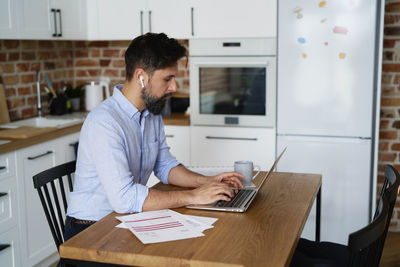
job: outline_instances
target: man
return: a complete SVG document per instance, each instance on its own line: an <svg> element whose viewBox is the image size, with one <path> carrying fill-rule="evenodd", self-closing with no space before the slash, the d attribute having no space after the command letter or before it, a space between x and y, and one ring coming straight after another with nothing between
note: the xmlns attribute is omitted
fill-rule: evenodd
<svg viewBox="0 0 400 267"><path fill-rule="evenodd" d="M229 201L233 194L231 187L239 188L243 187L239 179L242 175L234 172L224 173L211 177L206 177L190 171L180 164L170 153L166 141L163 122L160 114L167 98L177 89L175 77L177 70L177 61L186 55L186 49L174 39L170 39L164 34L147 33L134 39L125 53L126 79L125 84L116 86L112 96L90 112L83 125L80 138L74 184L74 190L70 195L65 231L66 240L113 211L120 213L129 213L177 207L193 204L206 204L221 200ZM152 170L162 182L184 187L190 187L196 189L170 192L162 192L145 186Z"/></svg>

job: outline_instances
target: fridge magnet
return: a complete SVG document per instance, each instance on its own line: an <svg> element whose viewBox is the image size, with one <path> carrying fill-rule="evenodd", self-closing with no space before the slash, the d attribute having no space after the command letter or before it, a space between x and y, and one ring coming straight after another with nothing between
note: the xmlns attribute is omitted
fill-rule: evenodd
<svg viewBox="0 0 400 267"><path fill-rule="evenodd" d="M327 46L328 46L328 42L324 42L324 45Z"/></svg>
<svg viewBox="0 0 400 267"><path fill-rule="evenodd" d="M300 37L296 40L301 44L305 44L306 42L306 40L302 37Z"/></svg>
<svg viewBox="0 0 400 267"><path fill-rule="evenodd" d="M339 54L339 58L341 59L345 59L346 55L346 53L342 52L340 53Z"/></svg>
<svg viewBox="0 0 400 267"><path fill-rule="evenodd" d="M300 19L304 16L302 15L301 11L302 13L302 8L297 7L293 12L293 13L297 14L297 18Z"/></svg>
<svg viewBox="0 0 400 267"><path fill-rule="evenodd" d="M325 18L320 21L322 24L326 22L328 20Z"/></svg>
<svg viewBox="0 0 400 267"><path fill-rule="evenodd" d="M326 1L322 1L320 2L319 2L318 6L321 8L325 6L326 5Z"/></svg>
<svg viewBox="0 0 400 267"><path fill-rule="evenodd" d="M307 58L307 54L306 53L302 53L302 58Z"/></svg>
<svg viewBox="0 0 400 267"><path fill-rule="evenodd" d="M348 30L346 27L336 26L335 26L333 30L334 33L341 34L347 34Z"/></svg>

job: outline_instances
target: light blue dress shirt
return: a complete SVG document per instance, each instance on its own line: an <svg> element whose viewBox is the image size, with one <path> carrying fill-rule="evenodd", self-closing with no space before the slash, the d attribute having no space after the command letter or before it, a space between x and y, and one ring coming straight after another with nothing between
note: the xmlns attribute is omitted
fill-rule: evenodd
<svg viewBox="0 0 400 267"><path fill-rule="evenodd" d="M164 126L161 115L154 115L145 110L141 114L137 109L121 92L122 84L114 88L114 94L90 112L82 127L80 136L73 192L70 193L67 215L82 220L99 220L111 212L126 213L141 212L143 204L148 194L149 189L145 185L153 169L155 174L164 184L168 184L168 176L171 169L180 164L170 153L164 133Z"/></svg>

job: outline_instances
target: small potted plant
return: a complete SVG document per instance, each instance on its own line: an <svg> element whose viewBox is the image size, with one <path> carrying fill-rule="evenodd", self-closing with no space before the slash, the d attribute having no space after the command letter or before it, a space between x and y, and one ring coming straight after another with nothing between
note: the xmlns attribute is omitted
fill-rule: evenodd
<svg viewBox="0 0 400 267"><path fill-rule="evenodd" d="M75 87L73 87L70 85L68 85L65 91L65 93L70 100L72 109L73 111L77 111L80 110L80 100L84 93L84 85L80 85Z"/></svg>

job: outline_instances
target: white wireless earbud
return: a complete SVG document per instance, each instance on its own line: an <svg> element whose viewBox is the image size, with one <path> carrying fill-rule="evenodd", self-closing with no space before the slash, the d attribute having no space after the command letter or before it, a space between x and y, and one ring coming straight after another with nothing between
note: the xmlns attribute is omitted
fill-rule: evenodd
<svg viewBox="0 0 400 267"><path fill-rule="evenodd" d="M140 78L140 80L142 88L144 88L143 77L143 76L138 77Z"/></svg>

